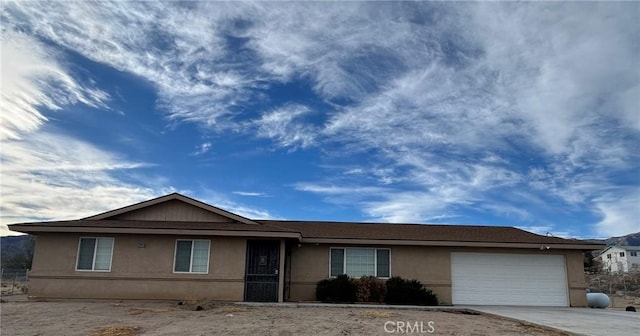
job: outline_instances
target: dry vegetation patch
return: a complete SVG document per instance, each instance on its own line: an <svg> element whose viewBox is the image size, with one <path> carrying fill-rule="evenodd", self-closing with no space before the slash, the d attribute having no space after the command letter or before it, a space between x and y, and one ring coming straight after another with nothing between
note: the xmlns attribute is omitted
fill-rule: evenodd
<svg viewBox="0 0 640 336"><path fill-rule="evenodd" d="M131 308L127 311L129 315L137 315L141 314L145 312L158 313L162 313L175 311L178 309L172 308L151 308L137 307L133 307L135 308Z"/></svg>
<svg viewBox="0 0 640 336"><path fill-rule="evenodd" d="M375 318L387 318L396 316L397 315L392 312L388 311L364 311L359 314L360 317Z"/></svg>
<svg viewBox="0 0 640 336"><path fill-rule="evenodd" d="M96 330L89 335L91 336L136 336L141 334L143 330L139 327L129 326L121 325L123 326L109 326L101 327Z"/></svg>
<svg viewBox="0 0 640 336"><path fill-rule="evenodd" d="M218 312L224 314L234 313L247 312L249 311L249 309L244 307L224 307L226 308L222 308L216 312Z"/></svg>

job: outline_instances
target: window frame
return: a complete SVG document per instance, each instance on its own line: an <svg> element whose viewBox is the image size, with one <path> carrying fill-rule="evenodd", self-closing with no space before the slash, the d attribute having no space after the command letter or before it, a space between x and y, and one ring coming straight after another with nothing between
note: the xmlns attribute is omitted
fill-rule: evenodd
<svg viewBox="0 0 640 336"><path fill-rule="evenodd" d="M209 274L209 268L211 260L211 239L176 239L174 245L174 253L172 270L174 274ZM206 241L208 245L207 246L207 255L206 272L197 272L193 271L193 263L195 243L197 241ZM176 258L178 250L178 241L191 241L190 261L189 266L189 271L176 271Z"/></svg>
<svg viewBox="0 0 640 336"><path fill-rule="evenodd" d="M633 257L637 257L637 251L630 251L630 256Z"/></svg>
<svg viewBox="0 0 640 336"><path fill-rule="evenodd" d="M619 255L620 253L620 257L625 257L625 252L620 252Z"/></svg>
<svg viewBox="0 0 640 336"><path fill-rule="evenodd" d="M111 272L113 259L113 253L115 246L115 238L113 237L84 236L80 236L78 240L78 245L76 257L75 267L75 271L84 272ZM98 239L111 239L111 244L109 260L109 268L106 270L99 270L95 269L96 258L98 245ZM82 239L95 239L95 242L92 259L92 269L78 269L80 257L80 250Z"/></svg>
<svg viewBox="0 0 640 336"><path fill-rule="evenodd" d="M392 277L391 252L391 248L364 247L339 247L330 247L329 252L328 273L330 278L336 278L336 275L331 275L331 266L332 262L331 258L332 250L337 249L343 249L343 274L347 274L347 249L359 249L374 250L374 275L366 275L359 277L372 276L381 279L388 279ZM378 276L378 250L384 250L388 251L389 260L388 271L389 276L385 277Z"/></svg>

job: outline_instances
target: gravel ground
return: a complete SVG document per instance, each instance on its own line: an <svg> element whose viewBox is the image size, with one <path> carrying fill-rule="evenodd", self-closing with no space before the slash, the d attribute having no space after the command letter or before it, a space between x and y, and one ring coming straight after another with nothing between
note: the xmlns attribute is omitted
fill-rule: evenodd
<svg viewBox="0 0 640 336"><path fill-rule="evenodd" d="M435 311L378 309L374 306L365 308L265 307L248 307L231 304L201 304L205 310L194 310L195 305L179 305L168 303L114 302L5 302L1 304L0 318L1 335L62 335L119 336L152 335L309 335L317 336L328 335L429 335L565 335L560 333L490 316Z"/></svg>

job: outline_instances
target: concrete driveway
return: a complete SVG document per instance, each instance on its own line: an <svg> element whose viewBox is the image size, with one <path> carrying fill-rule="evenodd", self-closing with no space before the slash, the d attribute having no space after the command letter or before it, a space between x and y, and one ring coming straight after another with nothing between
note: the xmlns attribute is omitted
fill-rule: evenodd
<svg viewBox="0 0 640 336"><path fill-rule="evenodd" d="M605 309L573 308L538 307L492 306L470 306L467 308L484 313L524 321L535 324L547 326L574 334L594 336L611 335L623 336L630 335L636 336L640 334L640 313L636 312L617 311Z"/></svg>

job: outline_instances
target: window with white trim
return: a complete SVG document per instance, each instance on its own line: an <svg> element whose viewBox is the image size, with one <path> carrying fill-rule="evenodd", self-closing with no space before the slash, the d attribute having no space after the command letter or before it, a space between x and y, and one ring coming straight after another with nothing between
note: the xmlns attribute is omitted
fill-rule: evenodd
<svg viewBox="0 0 640 336"><path fill-rule="evenodd" d="M174 261L174 273L208 273L210 248L210 240L176 240L176 245Z"/></svg>
<svg viewBox="0 0 640 336"><path fill-rule="evenodd" d="M81 237L79 241L78 254L76 268L76 270L87 271L104 271L109 272L111 268L112 255L114 242L114 238L110 237Z"/></svg>
<svg viewBox="0 0 640 336"><path fill-rule="evenodd" d="M636 257L637 255L637 251L630 251L630 256Z"/></svg>
<svg viewBox="0 0 640 336"><path fill-rule="evenodd" d="M330 276L332 277L344 274L353 277L374 276L384 278L390 277L390 249L366 248L330 248Z"/></svg>
<svg viewBox="0 0 640 336"><path fill-rule="evenodd" d="M625 252L620 252L619 255L620 253L620 257L625 257Z"/></svg>

